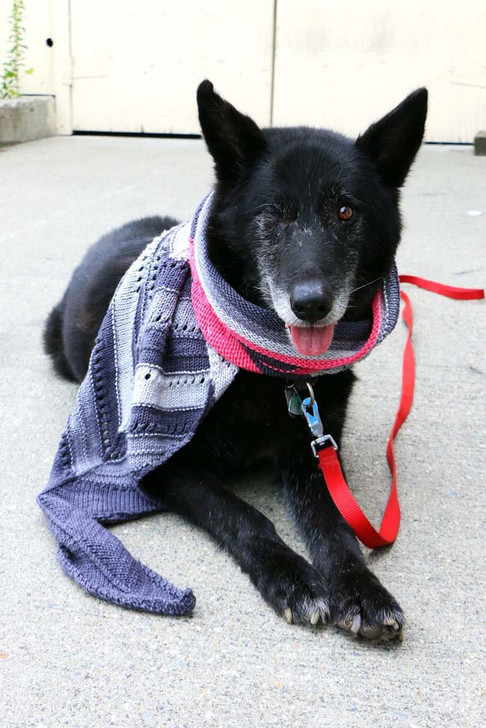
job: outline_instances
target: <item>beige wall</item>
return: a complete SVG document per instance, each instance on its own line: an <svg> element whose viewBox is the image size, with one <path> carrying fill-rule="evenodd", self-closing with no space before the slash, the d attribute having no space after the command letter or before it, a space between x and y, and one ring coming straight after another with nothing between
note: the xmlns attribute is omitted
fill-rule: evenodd
<svg viewBox="0 0 486 728"><path fill-rule="evenodd" d="M273 17L273 0L247 0L236 2L226 0L162 2L158 0L121 3L117 0L71 0L72 55L73 61L73 116L76 129L120 130L120 124L127 131L198 133L195 93L198 83L206 77L213 79L222 93L226 93L264 125L270 124Z"/></svg>
<svg viewBox="0 0 486 728"><path fill-rule="evenodd" d="M472 141L478 130L486 128L486 2L482 0L463 0L459 3L448 0L348 0L340 4L323 0L299 0L297 13L295 0L278 0L274 101L274 124L308 124L329 126L349 134L356 134L395 105L416 87L427 86L431 95L426 139L436 141Z"/></svg>
<svg viewBox="0 0 486 728"><path fill-rule="evenodd" d="M27 64L35 69L33 75L22 77L22 90L26 93L55 93L60 133L76 129L198 133L194 91L202 77L212 78L218 90L262 124L301 124L326 126L355 135L418 86L428 85L431 100L426 139L434 141L471 141L478 130L486 128L486 1L462 0L460 6L447 0L352 0L339 4L325 0L180 0L176 3L156 0L26 0ZM0 0L0 63L3 62L11 0ZM46 46L46 37L53 37L54 48Z"/></svg>

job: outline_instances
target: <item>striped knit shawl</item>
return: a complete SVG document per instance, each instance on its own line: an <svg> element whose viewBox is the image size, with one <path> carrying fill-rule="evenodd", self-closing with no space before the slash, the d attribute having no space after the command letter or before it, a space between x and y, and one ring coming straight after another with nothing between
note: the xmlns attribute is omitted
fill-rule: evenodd
<svg viewBox="0 0 486 728"><path fill-rule="evenodd" d="M362 358L393 329L398 315L399 289L395 267L374 299L370 321L337 324L330 350L315 359L300 355L293 349L283 323L273 311L261 309L240 297L222 278L207 256L206 232L212 194L202 202L191 221L163 233L150 244L120 282L98 335L86 377L81 386L54 462L48 486L37 499L59 544L57 556L65 572L90 593L119 605L164 614L189 614L196 605L191 589L180 590L132 557L118 539L102 525L123 521L164 509L163 503L150 500L137 486L143 476L164 462L191 440L202 418L231 383L240 368L271 375L295 378L338 371Z"/></svg>

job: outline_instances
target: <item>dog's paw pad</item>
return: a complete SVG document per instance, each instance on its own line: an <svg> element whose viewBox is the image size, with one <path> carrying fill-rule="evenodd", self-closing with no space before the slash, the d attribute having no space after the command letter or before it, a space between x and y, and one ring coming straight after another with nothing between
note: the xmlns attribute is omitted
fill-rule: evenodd
<svg viewBox="0 0 486 728"><path fill-rule="evenodd" d="M404 619L403 614L397 604L398 609L395 609L393 614L387 613L377 617L374 623L363 624L359 632L360 636L374 643L382 643L394 640L403 640L403 629Z"/></svg>
<svg viewBox="0 0 486 728"><path fill-rule="evenodd" d="M349 631L370 642L377 643L382 643L397 639L402 639L403 621L403 616L401 611L396 614L394 618L389 617L383 618L377 616L370 618L369 614L367 615L356 614L351 618L333 620L333 623L342 629Z"/></svg>
<svg viewBox="0 0 486 728"><path fill-rule="evenodd" d="M368 569L362 569L355 572L349 572L334 579L331 588L331 602L332 620L334 624L342 629L347 630L373 643L381 643L402 638L402 632L404 620L403 612L397 602Z"/></svg>

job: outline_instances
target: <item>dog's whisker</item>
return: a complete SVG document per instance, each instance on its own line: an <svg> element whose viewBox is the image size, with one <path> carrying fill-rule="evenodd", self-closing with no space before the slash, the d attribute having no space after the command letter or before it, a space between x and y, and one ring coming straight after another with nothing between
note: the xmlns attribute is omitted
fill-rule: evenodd
<svg viewBox="0 0 486 728"><path fill-rule="evenodd" d="M248 215L249 215L255 212L269 207L270 206L268 202L263 204L247 210L245 210L241 212L236 216L238 217L242 217Z"/></svg>
<svg viewBox="0 0 486 728"><path fill-rule="evenodd" d="M349 295L351 295L357 291L362 289L363 288L373 284L374 283L378 281L383 279L383 277L379 277L358 287L352 290L351 290Z"/></svg>

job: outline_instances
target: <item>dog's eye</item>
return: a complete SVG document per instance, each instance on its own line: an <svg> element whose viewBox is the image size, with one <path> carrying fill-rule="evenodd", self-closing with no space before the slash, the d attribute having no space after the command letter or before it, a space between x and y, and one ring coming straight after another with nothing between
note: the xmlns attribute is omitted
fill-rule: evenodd
<svg viewBox="0 0 486 728"><path fill-rule="evenodd" d="M343 205L339 208L338 213L338 218L342 221L346 221L350 220L353 216L354 212L353 208L347 205Z"/></svg>

